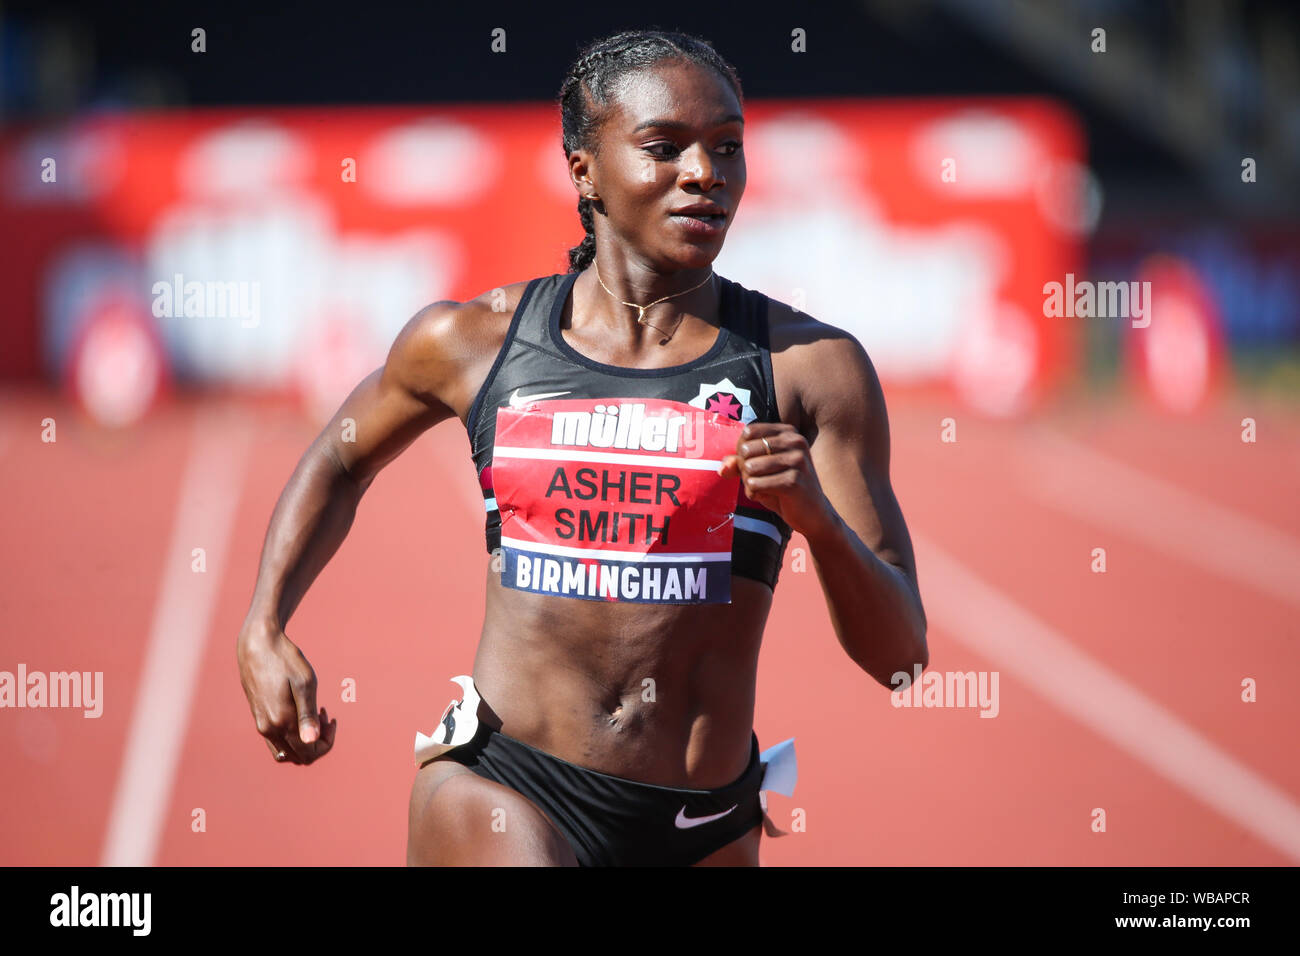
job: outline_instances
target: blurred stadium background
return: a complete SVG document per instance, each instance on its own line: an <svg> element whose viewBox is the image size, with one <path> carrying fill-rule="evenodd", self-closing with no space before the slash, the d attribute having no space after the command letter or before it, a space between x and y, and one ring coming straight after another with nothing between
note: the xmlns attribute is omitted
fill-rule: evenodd
<svg viewBox="0 0 1300 956"><path fill-rule="evenodd" d="M420 306L567 269L566 250L581 238L551 99L580 44L617 29L654 26L702 35L737 67L746 92L748 188L716 270L859 336L884 380L893 431L893 481L916 541L935 672L998 671L1002 695L995 720L969 708L901 709L837 647L816 578L792 541L762 655L756 728L764 746L796 736L802 771L795 798L770 797L775 814L806 813L807 830L764 842L764 864L1279 864L1300 861L1300 764L1296 760L1300 558L1300 14L1287 2L839 0L799 8L767 2L647 20L594 10L559 18L540 8L320 4L309 11L230 5L11 3L0 9L0 258L1 670L103 672L103 716L40 708L1 709L0 864L397 864L403 861L413 731L428 731L472 662L482 608L481 502L462 428L450 421L420 440L375 483L347 542L304 601L288 630L318 671L321 701L341 723L335 753L309 769L272 766L247 714L233 652L271 509L296 460L324 421ZM1149 319L1049 314L1045 285L1150 282Z"/></svg>

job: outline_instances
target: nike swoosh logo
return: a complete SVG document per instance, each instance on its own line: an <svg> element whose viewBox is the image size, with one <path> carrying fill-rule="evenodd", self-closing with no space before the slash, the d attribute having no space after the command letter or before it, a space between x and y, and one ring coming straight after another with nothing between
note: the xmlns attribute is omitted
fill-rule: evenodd
<svg viewBox="0 0 1300 956"><path fill-rule="evenodd" d="M546 393L537 393L532 395L520 396L518 388L509 396L509 403L511 407L519 408L531 402L563 395L570 394L570 391L561 391Z"/></svg>
<svg viewBox="0 0 1300 956"><path fill-rule="evenodd" d="M716 814L693 818L687 818L685 815L685 806L680 810L675 820L675 826L680 829L687 829L720 819L736 809L737 805L733 805L733 807L725 811Z"/></svg>

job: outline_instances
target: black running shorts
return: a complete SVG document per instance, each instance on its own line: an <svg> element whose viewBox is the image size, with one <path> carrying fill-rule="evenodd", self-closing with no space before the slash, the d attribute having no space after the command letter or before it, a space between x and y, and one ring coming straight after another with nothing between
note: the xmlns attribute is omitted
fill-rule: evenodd
<svg viewBox="0 0 1300 956"><path fill-rule="evenodd" d="M758 826L764 819L758 790L764 771L756 735L751 735L751 758L746 770L734 782L714 790L681 789L644 783L587 769L543 752L481 723L472 740L447 752L446 757L463 765L478 775L510 787L536 804L566 837L581 866L681 866L694 864Z"/></svg>

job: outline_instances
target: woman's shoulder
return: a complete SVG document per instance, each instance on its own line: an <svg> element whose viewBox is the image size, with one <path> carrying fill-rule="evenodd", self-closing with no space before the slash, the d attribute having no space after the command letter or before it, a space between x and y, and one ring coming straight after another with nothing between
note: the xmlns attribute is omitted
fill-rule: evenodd
<svg viewBox="0 0 1300 956"><path fill-rule="evenodd" d="M816 409L839 405L847 400L878 395L880 388L877 375L864 346L851 332L818 319L804 310L782 301L768 296L768 338L776 374L790 382L798 396L799 406L814 418Z"/></svg>
<svg viewBox="0 0 1300 956"><path fill-rule="evenodd" d="M503 344L512 318L528 286L533 280L527 279L488 289L464 301L442 300L429 304L416 313L402 333L402 337L409 337L418 349L429 348L450 356L466 355L472 358L486 349L494 351Z"/></svg>
<svg viewBox="0 0 1300 956"><path fill-rule="evenodd" d="M838 356L849 358L852 354L860 352L865 356L865 350L857 338L849 331L819 320L808 312L775 298L764 295L767 300L768 336L770 348L773 353L789 353L792 358L797 355L819 358Z"/></svg>
<svg viewBox="0 0 1300 956"><path fill-rule="evenodd" d="M443 300L429 304L415 316L434 333L449 334L478 335L496 326L508 324L531 280L527 279L491 288L463 301Z"/></svg>
<svg viewBox="0 0 1300 956"><path fill-rule="evenodd" d="M523 280L489 289L465 301L441 300L423 307L408 321L397 337L389 354L388 365L391 372L414 392L436 394L455 407L464 393L472 392L467 383L481 379L504 344L512 318L531 280Z"/></svg>

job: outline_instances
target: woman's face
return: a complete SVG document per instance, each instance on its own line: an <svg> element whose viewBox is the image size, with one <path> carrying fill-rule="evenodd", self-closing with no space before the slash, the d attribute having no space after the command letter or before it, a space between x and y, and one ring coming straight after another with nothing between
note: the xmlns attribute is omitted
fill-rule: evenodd
<svg viewBox="0 0 1300 956"><path fill-rule="evenodd" d="M575 152L569 156L574 180L588 179L604 210L608 233L599 241L619 241L631 256L665 271L707 267L719 253L746 184L741 106L729 84L711 69L673 59L627 76L613 91L605 122L599 131L599 153ZM715 206L722 216L710 223L675 213L692 205Z"/></svg>

